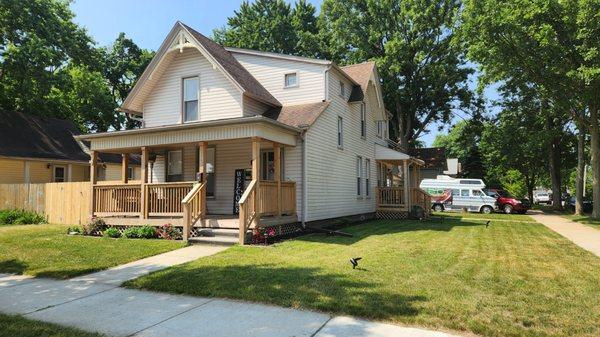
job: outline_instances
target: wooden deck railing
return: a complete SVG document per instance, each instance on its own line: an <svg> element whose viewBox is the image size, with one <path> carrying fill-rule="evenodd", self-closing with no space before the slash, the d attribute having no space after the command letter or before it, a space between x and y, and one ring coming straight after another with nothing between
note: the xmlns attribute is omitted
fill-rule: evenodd
<svg viewBox="0 0 600 337"><path fill-rule="evenodd" d="M272 216L277 216L279 212L278 204L279 200L276 181L267 181L261 180L260 184L259 199L259 207L261 215ZM281 183L281 215L291 215L296 214L296 195L295 182L287 181Z"/></svg>
<svg viewBox="0 0 600 337"><path fill-rule="evenodd" d="M256 187L256 180L252 180L242 195L239 201L239 219L238 223L239 229L239 241L242 246L245 242L246 232L256 217L257 203L256 197L258 195Z"/></svg>
<svg viewBox="0 0 600 337"><path fill-rule="evenodd" d="M406 203L404 199L404 191L403 187L394 187L377 187L377 208L388 208L401 209L406 207Z"/></svg>
<svg viewBox="0 0 600 337"><path fill-rule="evenodd" d="M413 188L411 193L412 193L411 197L412 203L413 205L417 205L422 207L426 215L429 215L431 211L431 197L428 193L423 190L419 188Z"/></svg>
<svg viewBox="0 0 600 337"><path fill-rule="evenodd" d="M117 184L113 185L95 185L93 189L94 193L94 215L101 216L128 215L139 215L141 211L141 189L139 184L129 184L125 185L121 184Z"/></svg>
<svg viewBox="0 0 600 337"><path fill-rule="evenodd" d="M206 212L206 201L204 197L204 191L206 188L206 183L201 183L193 186L189 193L185 196L181 202L183 210L183 239L187 241L190 235L191 230L196 222L204 217Z"/></svg>
<svg viewBox="0 0 600 337"><path fill-rule="evenodd" d="M282 204L281 209L283 215L292 215L296 214L296 183L291 181L287 181L285 182L281 182L281 194L282 192L281 200Z"/></svg>
<svg viewBox="0 0 600 337"><path fill-rule="evenodd" d="M182 201L185 197L193 188L193 182L180 182L175 183L154 183L145 185L147 202L147 208L148 216L182 216L183 214Z"/></svg>

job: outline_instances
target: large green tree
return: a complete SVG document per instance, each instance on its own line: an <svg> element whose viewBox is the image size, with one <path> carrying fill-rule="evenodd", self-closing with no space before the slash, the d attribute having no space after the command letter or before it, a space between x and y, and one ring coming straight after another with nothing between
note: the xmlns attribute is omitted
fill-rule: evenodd
<svg viewBox="0 0 600 337"><path fill-rule="evenodd" d="M482 179L487 178L486 170L483 164L483 160L480 145L481 135L483 131L485 121L481 118L471 118L473 119L462 120L452 126L447 134L438 134L434 140L433 147L445 147L446 157L453 158L457 158L461 164L461 176L465 177Z"/></svg>
<svg viewBox="0 0 600 337"><path fill-rule="evenodd" d="M456 0L381 0L351 0L345 1L325 0L322 7L320 19L321 33L331 56L337 61L343 64L361 62L367 60L375 60L381 75L386 106L393 114L391 127L401 146L406 149L412 147L415 140L425 133L434 122L447 123L452 120L454 109L460 109L471 112L473 96L468 86L468 77L472 72L465 60L464 51L455 39L461 2Z"/></svg>
<svg viewBox="0 0 600 337"><path fill-rule="evenodd" d="M463 37L469 50L468 56L481 65L483 84L499 81L513 81L535 85L543 102L541 113L547 114L545 129L554 129L563 122L561 116L567 113L582 126L586 126L591 136L591 159L593 170L594 217L600 218L600 143L600 117L598 111L600 104L600 53L598 49L600 42L600 0L515 0L508 2L500 2L492 0L466 0L463 15ZM551 161L552 175L556 175L558 168L552 166L552 157L556 157L557 138L548 141L548 150ZM560 208L558 197L554 192L554 206Z"/></svg>
<svg viewBox="0 0 600 337"><path fill-rule="evenodd" d="M293 7L282 0L258 0L252 3L244 1L232 17L228 18L227 25L220 29L216 29L213 34L215 41L225 46L253 49L263 51L310 57L324 57L323 50L319 43L316 13L316 8L304 0L297 1Z"/></svg>

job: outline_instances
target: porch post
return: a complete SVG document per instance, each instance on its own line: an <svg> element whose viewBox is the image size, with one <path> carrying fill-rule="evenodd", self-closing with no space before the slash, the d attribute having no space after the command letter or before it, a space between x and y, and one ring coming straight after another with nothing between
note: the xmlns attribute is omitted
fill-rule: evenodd
<svg viewBox="0 0 600 337"><path fill-rule="evenodd" d="M410 211L411 204L410 195L410 190L411 186L410 179L408 163L405 159L405 161L403 161L403 169L404 189L404 193L405 205L408 211Z"/></svg>
<svg viewBox="0 0 600 337"><path fill-rule="evenodd" d="M122 169L121 173L122 181L125 185L126 184L128 183L128 171L129 155L127 154L122 154L122 165L121 169Z"/></svg>
<svg viewBox="0 0 600 337"><path fill-rule="evenodd" d="M261 139L257 137L252 137L252 178L255 182L254 199L254 208L255 215L253 221L255 228L259 225L261 216L260 211L260 206L261 202L260 197L260 152Z"/></svg>
<svg viewBox="0 0 600 337"><path fill-rule="evenodd" d="M274 175L277 186L277 216L281 218L282 212L282 200L281 177L281 147L279 143L273 143L274 153Z"/></svg>
<svg viewBox="0 0 600 337"><path fill-rule="evenodd" d="M199 142L199 169L201 173L201 183L206 183L207 181L207 152L208 145L207 142ZM202 212L203 218L206 214L206 187L202 189L202 195L201 197L203 201L202 204Z"/></svg>
<svg viewBox="0 0 600 337"><path fill-rule="evenodd" d="M97 182L96 166L97 162L97 152L95 151L91 151L90 154L90 184L91 188L90 203L90 216L92 217L94 216L95 202L95 198L94 187Z"/></svg>
<svg viewBox="0 0 600 337"><path fill-rule="evenodd" d="M148 215L147 202L146 187L148 172L147 173L148 157L148 149L145 147L141 147L141 174L140 193L141 191L140 198L140 219L146 219Z"/></svg>

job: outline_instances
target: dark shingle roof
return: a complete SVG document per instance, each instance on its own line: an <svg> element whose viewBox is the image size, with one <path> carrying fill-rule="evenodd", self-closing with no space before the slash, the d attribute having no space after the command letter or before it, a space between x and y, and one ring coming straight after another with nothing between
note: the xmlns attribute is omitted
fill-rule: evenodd
<svg viewBox="0 0 600 337"><path fill-rule="evenodd" d="M375 66L375 63L371 61L345 66L341 68L342 70L356 82L361 86L354 86L349 99L350 102L361 101L364 97L367 91L370 78Z"/></svg>
<svg viewBox="0 0 600 337"><path fill-rule="evenodd" d="M447 168L447 163L445 151L445 147L433 147L429 148L415 148L410 151L410 155L419 159L423 160L425 164L423 168L438 168L446 170Z"/></svg>
<svg viewBox="0 0 600 337"><path fill-rule="evenodd" d="M246 92L258 99L275 106L281 106L282 104L253 77L235 58L230 52L226 50L220 45L185 24L181 23L189 32L206 50Z"/></svg>
<svg viewBox="0 0 600 337"><path fill-rule="evenodd" d="M328 106L330 102L316 102L306 104L290 105L272 109L264 113L263 116L270 118L287 125L294 127L311 126L320 115Z"/></svg>

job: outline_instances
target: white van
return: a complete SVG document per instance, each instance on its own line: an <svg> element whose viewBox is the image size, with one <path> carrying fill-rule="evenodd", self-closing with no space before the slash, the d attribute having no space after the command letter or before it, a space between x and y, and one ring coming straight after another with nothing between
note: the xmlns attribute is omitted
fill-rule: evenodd
<svg viewBox="0 0 600 337"><path fill-rule="evenodd" d="M436 211L453 210L459 210L466 209L473 212L490 213L497 209L496 199L487 195L483 190L485 186L484 182L480 179L453 178L445 175L438 175L436 179L423 179L419 187L428 193L432 196L432 209Z"/></svg>

